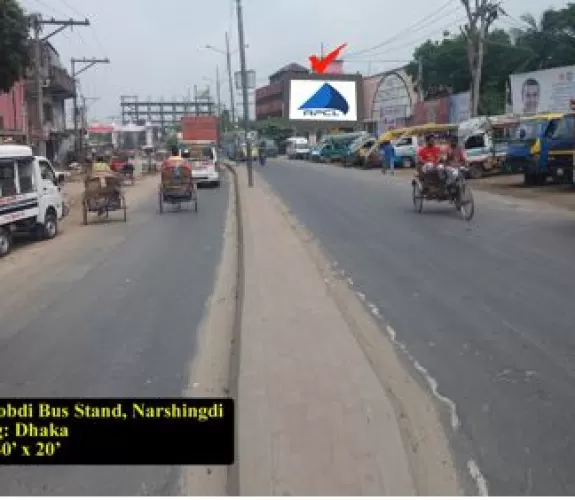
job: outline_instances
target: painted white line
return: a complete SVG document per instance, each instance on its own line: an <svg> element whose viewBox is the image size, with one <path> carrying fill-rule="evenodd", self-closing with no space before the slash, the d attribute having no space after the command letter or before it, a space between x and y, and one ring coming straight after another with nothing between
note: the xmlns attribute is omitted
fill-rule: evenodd
<svg viewBox="0 0 575 500"><path fill-rule="evenodd" d="M488 488L488 484L485 478L481 472L478 466L474 460L470 459L467 463L468 472L474 481L477 487L480 496L489 496Z"/></svg>
<svg viewBox="0 0 575 500"><path fill-rule="evenodd" d="M400 349L408 358L412 363L415 368L425 379L434 397L446 406L447 406L450 411L450 417L451 425L454 430L458 429L460 425L460 421L457 412L455 403L449 398L441 394L438 389L439 384L429 373L427 369L420 364L411 354L408 350L405 345L397 340L397 335L395 331L391 326L387 325L386 328L387 332L393 343L397 345Z"/></svg>

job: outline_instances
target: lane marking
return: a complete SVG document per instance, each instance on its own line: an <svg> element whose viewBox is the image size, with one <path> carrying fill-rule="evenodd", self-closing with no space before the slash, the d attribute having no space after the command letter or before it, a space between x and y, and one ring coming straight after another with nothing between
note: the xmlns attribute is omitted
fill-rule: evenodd
<svg viewBox="0 0 575 500"><path fill-rule="evenodd" d="M397 332L388 324L386 324L386 331L391 341L411 362L418 373L423 376L433 396L442 404L448 408L450 415L450 422L453 431L459 431L461 423L457 413L457 408L455 402L448 397L442 394L439 390L439 383L419 361L410 353L405 344L398 340ZM467 460L467 470L477 489L480 496L489 496L488 489L488 483L474 459ZM376 305L368 301L365 294L356 290L355 293L377 319L384 319ZM345 271L337 268L336 273L341 276L345 276ZM353 286L354 283L350 276L346 280L349 285Z"/></svg>
<svg viewBox="0 0 575 500"><path fill-rule="evenodd" d="M478 490L480 496L489 496L488 488L488 484L486 480L475 461L471 458L467 463L468 472L474 481Z"/></svg>

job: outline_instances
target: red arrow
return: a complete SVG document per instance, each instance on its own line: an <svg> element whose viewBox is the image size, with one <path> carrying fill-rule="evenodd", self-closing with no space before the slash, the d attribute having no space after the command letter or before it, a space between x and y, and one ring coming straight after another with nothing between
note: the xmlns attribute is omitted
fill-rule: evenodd
<svg viewBox="0 0 575 500"><path fill-rule="evenodd" d="M309 58L311 65L313 71L320 74L324 73L332 62L336 60L342 50L347 46L346 42L329 53L321 59L314 55L310 56Z"/></svg>

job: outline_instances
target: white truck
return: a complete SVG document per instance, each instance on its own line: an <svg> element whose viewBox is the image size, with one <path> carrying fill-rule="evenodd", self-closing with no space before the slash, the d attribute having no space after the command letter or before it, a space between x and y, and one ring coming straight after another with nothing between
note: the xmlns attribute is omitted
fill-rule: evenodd
<svg viewBox="0 0 575 500"><path fill-rule="evenodd" d="M19 145L0 145L0 257L7 255L11 250L14 233L24 232L35 236L40 239L53 239L58 233L58 223L64 215L64 204L59 185L64 180L62 175L57 176L49 161L45 158L34 156L31 147Z"/></svg>

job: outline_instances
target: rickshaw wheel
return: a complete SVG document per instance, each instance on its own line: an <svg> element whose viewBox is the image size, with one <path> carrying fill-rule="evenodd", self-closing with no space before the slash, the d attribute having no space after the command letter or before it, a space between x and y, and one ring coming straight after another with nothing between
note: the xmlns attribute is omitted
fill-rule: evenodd
<svg viewBox="0 0 575 500"><path fill-rule="evenodd" d="M457 204L458 206L458 210L462 217L466 221L471 221L474 215L474 199L472 191L470 187L464 184L460 189L459 192Z"/></svg>
<svg viewBox="0 0 575 500"><path fill-rule="evenodd" d="M88 211L87 202L84 200L82 203L82 217L83 225L88 225Z"/></svg>
<svg viewBox="0 0 575 500"><path fill-rule="evenodd" d="M160 190L158 194L159 212L161 214L163 214L164 210L163 201L163 194L161 190Z"/></svg>
<svg viewBox="0 0 575 500"><path fill-rule="evenodd" d="M416 183L416 184L413 185L413 195L412 193L414 208L417 213L421 213L423 208L423 199L424 199L422 191L420 185Z"/></svg>

